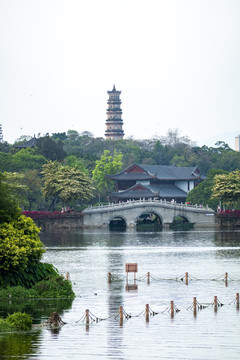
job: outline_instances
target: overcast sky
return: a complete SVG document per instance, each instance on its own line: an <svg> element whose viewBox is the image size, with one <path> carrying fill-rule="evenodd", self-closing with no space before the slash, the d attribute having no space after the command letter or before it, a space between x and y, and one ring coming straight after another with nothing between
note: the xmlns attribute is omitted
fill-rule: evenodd
<svg viewBox="0 0 240 360"><path fill-rule="evenodd" d="M240 0L55 0L0 0L0 121L2 125L4 140L12 143L22 135L34 135L65 131L72 129L79 132L88 131L99 137L104 137L107 105L107 90L112 90L113 83L121 92L125 138L143 139L166 135L168 129L178 129L182 136L187 136L199 146L204 145L213 146L218 139L224 141L234 148L234 139L240 132Z"/></svg>

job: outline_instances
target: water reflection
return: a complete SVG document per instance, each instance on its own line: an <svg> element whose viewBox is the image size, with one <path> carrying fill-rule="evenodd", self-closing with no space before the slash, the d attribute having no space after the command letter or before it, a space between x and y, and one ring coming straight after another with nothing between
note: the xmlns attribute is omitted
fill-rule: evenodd
<svg viewBox="0 0 240 360"><path fill-rule="evenodd" d="M60 314L62 314L64 310L70 310L72 306L72 300L64 299L41 299L39 300L33 299L28 301L22 300L1 301L0 308L0 317L5 318L9 314L16 312L25 312L31 315L33 319L35 324L38 324L48 319L52 312L56 311Z"/></svg>
<svg viewBox="0 0 240 360"><path fill-rule="evenodd" d="M114 248L115 246L119 246L119 242L124 245L126 239L125 232L119 232L121 233L114 232L110 232L107 242L110 249L107 255L107 264L108 272L112 274L118 274L118 276L122 276L118 272L119 268L124 268L125 259L123 252L119 252L111 251L111 248ZM124 302L122 294L123 294L123 281L115 281L108 284L108 316L111 317L119 312L119 308ZM123 356L121 349L122 342L120 337L119 339L119 330L113 322L118 321L118 319L114 320L114 318L109 322L107 328L108 357L113 358L116 356L120 359L124 357Z"/></svg>
<svg viewBox="0 0 240 360"><path fill-rule="evenodd" d="M32 358L38 353L39 347L40 331L35 332L21 333L1 334L0 339L0 347L1 351L0 356L1 359L11 359L9 358L18 359L28 359L30 354Z"/></svg>
<svg viewBox="0 0 240 360"><path fill-rule="evenodd" d="M229 247L240 246L240 230L237 230L233 231L223 231L215 232L214 235L214 242L216 246L224 246Z"/></svg>

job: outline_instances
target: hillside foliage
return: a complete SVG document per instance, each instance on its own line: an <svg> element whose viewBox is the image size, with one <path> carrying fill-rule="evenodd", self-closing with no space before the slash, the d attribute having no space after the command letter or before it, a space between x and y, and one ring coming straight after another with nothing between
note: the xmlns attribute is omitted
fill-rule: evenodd
<svg viewBox="0 0 240 360"><path fill-rule="evenodd" d="M0 143L0 172L19 173L23 177L19 180L19 184L24 185L26 190L19 187L20 206L26 210L48 210L53 209L60 210L63 205L73 207L77 210L81 210L85 205L97 203L101 195L102 202L107 201L108 191L113 189L113 184L106 179L105 175L120 171L133 163L159 165L189 166L198 167L203 175L213 171L224 171L228 173L240 169L240 153L233 150L224 142L220 138L214 147L198 146L187 137L180 135L179 130L169 130L166 136L161 136L150 139L138 139L128 138L121 140L106 140L101 137L95 137L87 131L80 133L74 130L70 130L66 133L57 133L40 136L37 140L37 145L33 148L22 149L16 146L23 144L25 140L29 140L29 136L22 137L12 145L5 142ZM86 195L75 192L74 179L74 174L77 170L81 172L80 178L86 179ZM217 199L209 198L214 179L208 178L205 183L201 185L201 189L210 203L216 204ZM47 179L46 168L50 169L50 162L57 164L55 178L51 185ZM197 198L198 202L204 204L205 200L201 196L199 187ZM192 202L196 194L188 194L192 196ZM119 158L116 165L116 153ZM93 180L96 190L92 186ZM62 183L62 191L60 188Z"/></svg>

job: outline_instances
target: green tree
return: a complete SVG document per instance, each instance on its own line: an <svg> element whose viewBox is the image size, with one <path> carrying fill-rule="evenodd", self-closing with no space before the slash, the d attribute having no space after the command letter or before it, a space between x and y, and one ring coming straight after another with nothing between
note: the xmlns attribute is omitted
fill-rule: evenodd
<svg viewBox="0 0 240 360"><path fill-rule="evenodd" d="M63 133L53 133L52 136L53 139L58 139L63 141L67 139L67 136L65 132L61 132Z"/></svg>
<svg viewBox="0 0 240 360"><path fill-rule="evenodd" d="M230 204L232 205L240 200L240 170L238 170L225 174L215 175L214 182L212 189L212 198L216 198L223 202L223 203Z"/></svg>
<svg viewBox="0 0 240 360"><path fill-rule="evenodd" d="M20 209L17 202L15 197L12 193L10 188L6 181L6 176L1 173L0 174L0 224L5 222L9 222L12 220L17 218L20 214Z"/></svg>
<svg viewBox="0 0 240 360"><path fill-rule="evenodd" d="M91 179L82 171L75 167L63 165L55 161L55 162L50 161L43 166L43 184L42 192L46 198L52 198L53 209L58 199L65 203L74 200L87 200L93 196L94 187L92 186Z"/></svg>
<svg viewBox="0 0 240 360"><path fill-rule="evenodd" d="M36 203L38 200L38 203L42 201L43 198L41 190L42 184L42 180L40 177L39 170L35 169L31 170L28 170L23 173L23 179L22 181L24 185L25 185L27 190L26 189L25 197L28 203L28 210L31 211L34 203L36 207Z"/></svg>
<svg viewBox="0 0 240 360"><path fill-rule="evenodd" d="M219 199L213 199L212 196L212 187L214 182L214 178L216 175L225 173L227 173L221 170L212 170L207 173L207 177L206 180L202 181L200 184L190 191L186 199L187 202L191 202L193 204L201 204L204 206L208 205L211 208L216 210L219 203Z"/></svg>
<svg viewBox="0 0 240 360"><path fill-rule="evenodd" d="M89 173L87 169L84 165L82 161L74 155L70 155L64 159L64 164L71 167L75 167L82 171L83 172L88 175Z"/></svg>
<svg viewBox="0 0 240 360"><path fill-rule="evenodd" d="M13 154L2 152L0 152L0 171L2 172L7 171L11 171L12 155Z"/></svg>
<svg viewBox="0 0 240 360"><path fill-rule="evenodd" d="M8 223L2 223L0 226L0 275L4 276L3 275L7 272L14 272L21 271L27 268L28 264L32 265L40 260L45 250L43 245L38 236L40 230L35 224L31 218L28 218L22 215L21 214L18 218Z"/></svg>
<svg viewBox="0 0 240 360"><path fill-rule="evenodd" d="M123 166L122 159L123 155L122 154L115 151L114 152L113 156L111 155L109 150L105 150L103 155L102 155L100 159L95 162L96 165L94 170L93 171L93 179L95 182L98 190L103 193L113 190L113 188L114 184L107 179L106 175L110 175L114 174L118 172L122 169L122 164Z"/></svg>
<svg viewBox="0 0 240 360"><path fill-rule="evenodd" d="M31 148L25 148L27 149L22 149L12 156L11 167L8 171L10 171L14 172L14 171L18 172L30 169L39 169L41 168L43 164L47 162L46 158L42 155L37 154L35 149Z"/></svg>
<svg viewBox="0 0 240 360"><path fill-rule="evenodd" d="M29 207L27 208L31 212L33 203L37 200L40 202L43 200L41 189L41 180L38 169L34 169L32 170L27 170L23 172L19 173L13 172L14 173L8 172L4 172L5 182L7 183L12 194L21 206L23 208Z"/></svg>
<svg viewBox="0 0 240 360"><path fill-rule="evenodd" d="M0 152L8 153L10 149L10 146L6 141L2 142L0 140Z"/></svg>
<svg viewBox="0 0 240 360"><path fill-rule="evenodd" d="M63 144L62 140L58 139L55 140L55 139L48 136L43 136L45 137L38 138L37 145L37 150L36 148L37 153L45 157L46 159L54 161L56 160L60 161L63 160L66 155L67 155L63 148Z"/></svg>

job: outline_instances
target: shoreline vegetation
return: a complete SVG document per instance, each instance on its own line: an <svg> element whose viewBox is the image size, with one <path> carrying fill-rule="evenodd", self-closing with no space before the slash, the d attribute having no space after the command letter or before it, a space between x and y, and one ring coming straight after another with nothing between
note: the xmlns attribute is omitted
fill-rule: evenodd
<svg viewBox="0 0 240 360"><path fill-rule="evenodd" d="M6 287L0 286L0 300L3 301L17 301L15 302L40 300L44 301L51 299L59 300L64 299L71 301L76 297L72 289L72 285L70 281L66 279L61 275L60 276L55 268L54 273L38 282L35 283L32 287L28 288L20 285L12 286L7 285ZM0 333L7 332L23 331L27 331L31 330L32 326L32 319L30 315L20 311L19 312L15 312L9 315L6 319L0 318Z"/></svg>
<svg viewBox="0 0 240 360"><path fill-rule="evenodd" d="M0 287L0 300L20 300L25 299L23 300L38 299L67 299L72 300L76 297L72 289L72 285L70 281L65 279L62 275L54 274L54 275L46 278L40 281L35 283L32 287L28 288L21 285L12 286Z"/></svg>
<svg viewBox="0 0 240 360"><path fill-rule="evenodd" d="M60 275L57 269L51 264L41 262L45 248L39 237L40 229L32 219L21 214L21 211L9 185L5 183L3 175L0 172L0 299L2 305L5 301L10 303L15 302L6 319L0 318L0 332L9 332L18 330L25 331L31 329L32 325L32 319L26 305L26 312L16 312L18 308L18 304L34 299L62 299L69 299L71 302L75 297L71 282Z"/></svg>

